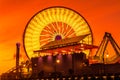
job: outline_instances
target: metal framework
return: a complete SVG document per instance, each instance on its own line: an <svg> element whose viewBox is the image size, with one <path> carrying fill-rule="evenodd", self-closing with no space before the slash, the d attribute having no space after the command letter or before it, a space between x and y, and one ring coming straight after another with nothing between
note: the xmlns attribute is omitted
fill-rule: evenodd
<svg viewBox="0 0 120 80"><path fill-rule="evenodd" d="M105 51L107 47L108 43L109 42L110 42L114 50L116 55L112 57L110 61L106 63L113 63L117 62L120 57L120 49L116 42L115 41L110 33L106 32L105 33L105 34L101 43L96 53L95 58L100 60L99 61L99 62L104 63L104 56L105 58L104 54L105 56Z"/></svg>

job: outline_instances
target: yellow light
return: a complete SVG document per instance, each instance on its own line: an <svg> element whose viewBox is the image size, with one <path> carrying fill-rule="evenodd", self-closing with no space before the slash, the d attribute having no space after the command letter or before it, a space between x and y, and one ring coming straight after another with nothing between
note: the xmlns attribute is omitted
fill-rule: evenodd
<svg viewBox="0 0 120 80"><path fill-rule="evenodd" d="M27 66L25 65L24 63L23 67Z"/></svg>
<svg viewBox="0 0 120 80"><path fill-rule="evenodd" d="M56 63L60 63L60 60L58 59L57 58Z"/></svg>
<svg viewBox="0 0 120 80"><path fill-rule="evenodd" d="M106 56L108 59L109 55L109 54L107 54Z"/></svg>

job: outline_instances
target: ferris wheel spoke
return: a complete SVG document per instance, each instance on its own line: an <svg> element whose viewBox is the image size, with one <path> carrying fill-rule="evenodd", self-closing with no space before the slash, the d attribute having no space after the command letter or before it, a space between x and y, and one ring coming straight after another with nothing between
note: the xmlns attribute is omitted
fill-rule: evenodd
<svg viewBox="0 0 120 80"><path fill-rule="evenodd" d="M49 41L50 39L51 38L48 38L40 40L41 42L45 41Z"/></svg>
<svg viewBox="0 0 120 80"><path fill-rule="evenodd" d="M52 28L51 29L51 25L47 25L46 28L48 28L48 31L52 34L50 35L54 34L54 32Z"/></svg>
<svg viewBox="0 0 120 80"><path fill-rule="evenodd" d="M46 36L44 37L52 36L49 34L42 34L39 36L43 37Z"/></svg>
<svg viewBox="0 0 120 80"><path fill-rule="evenodd" d="M41 43L41 47L47 44L49 42L47 41L46 43L46 41L43 43Z"/></svg>
<svg viewBox="0 0 120 80"><path fill-rule="evenodd" d="M54 33L49 30L45 29L42 30L48 33L50 33L50 35Z"/></svg>
<svg viewBox="0 0 120 80"><path fill-rule="evenodd" d="M40 28L38 30L42 28L41 27L45 25L45 23L43 23L40 17L40 15L38 15L34 18L37 19L39 22L37 26L42 26L37 28ZM33 21L34 21L34 20L33 19ZM35 26L36 26L36 25L35 24Z"/></svg>
<svg viewBox="0 0 120 80"><path fill-rule="evenodd" d="M59 24L60 23L56 22L56 25L58 29L58 33L60 33L60 29Z"/></svg>
<svg viewBox="0 0 120 80"><path fill-rule="evenodd" d="M64 23L62 23L61 26L61 34L65 33L64 32Z"/></svg>
<svg viewBox="0 0 120 80"><path fill-rule="evenodd" d="M58 22L55 21L53 24L55 29L56 29L56 33L59 33Z"/></svg>
<svg viewBox="0 0 120 80"><path fill-rule="evenodd" d="M55 27L53 23L51 23L51 25L53 29L54 33L57 33L57 29Z"/></svg>
<svg viewBox="0 0 120 80"><path fill-rule="evenodd" d="M76 19L72 25L72 27L73 25L75 29L79 27L81 27L76 25L80 25L83 19L81 17L80 19Z"/></svg>
<svg viewBox="0 0 120 80"><path fill-rule="evenodd" d="M68 24L64 25L66 26L66 30L68 30L69 26Z"/></svg>
<svg viewBox="0 0 120 80"><path fill-rule="evenodd" d="M39 18L43 24L46 24L48 22L44 19L44 15L42 13L39 17Z"/></svg>
<svg viewBox="0 0 120 80"><path fill-rule="evenodd" d="M69 36L68 35L72 30L72 28L71 28L66 32L65 37Z"/></svg>
<svg viewBox="0 0 120 80"><path fill-rule="evenodd" d="M63 33L64 37L65 36L67 32L67 29L68 25L64 24L63 30L64 28Z"/></svg>
<svg viewBox="0 0 120 80"><path fill-rule="evenodd" d="M68 37L72 37L76 34L74 33L70 33L72 34L68 35Z"/></svg>

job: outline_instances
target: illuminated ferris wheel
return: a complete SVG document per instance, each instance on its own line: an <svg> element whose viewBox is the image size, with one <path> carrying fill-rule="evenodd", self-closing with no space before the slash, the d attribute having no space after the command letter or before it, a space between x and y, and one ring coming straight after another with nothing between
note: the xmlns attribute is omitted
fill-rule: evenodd
<svg viewBox="0 0 120 80"><path fill-rule="evenodd" d="M23 39L24 48L26 52L28 57L30 58L34 56L35 55L33 51L38 50L43 46L52 41L64 39L68 38L77 37L77 36L89 34L88 36L84 38L83 42L87 44L91 44L93 43L92 32L88 24L84 18L77 12L71 9L63 7L51 7L42 10L33 16L28 23L25 29ZM89 54L90 50L85 50L86 54Z"/></svg>

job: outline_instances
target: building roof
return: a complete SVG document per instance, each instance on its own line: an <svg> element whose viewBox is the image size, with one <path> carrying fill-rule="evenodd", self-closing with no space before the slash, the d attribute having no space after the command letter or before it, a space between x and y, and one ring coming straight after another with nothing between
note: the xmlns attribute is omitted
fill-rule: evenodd
<svg viewBox="0 0 120 80"><path fill-rule="evenodd" d="M63 46L68 45L72 45L73 43L77 43L84 39L85 37L89 35L90 34L85 34L87 35L83 35L75 37L69 38L58 40L52 41L45 45L40 48L43 49L48 49L54 47L59 47L63 45Z"/></svg>
<svg viewBox="0 0 120 80"><path fill-rule="evenodd" d="M97 48L99 47L94 45L88 44L84 44L79 42L89 35L90 34L85 34L87 35L83 35L75 37L69 38L58 40L57 40L50 42L47 44L41 47L40 50L33 51L36 52L41 52L45 53L43 52L47 53L51 53L65 51L69 51L73 50L73 46L74 48L74 50L78 50L85 49L83 50L90 49Z"/></svg>

